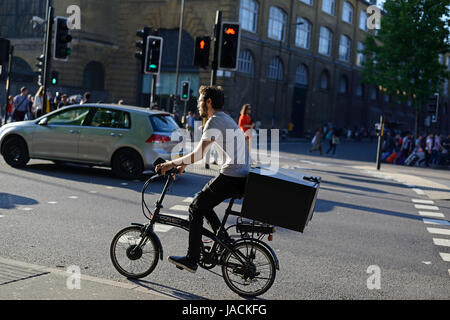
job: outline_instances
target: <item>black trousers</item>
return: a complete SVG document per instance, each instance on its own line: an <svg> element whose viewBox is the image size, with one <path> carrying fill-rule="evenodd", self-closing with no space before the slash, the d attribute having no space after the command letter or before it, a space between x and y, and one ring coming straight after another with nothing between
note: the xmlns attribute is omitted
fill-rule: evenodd
<svg viewBox="0 0 450 320"><path fill-rule="evenodd" d="M239 198L243 196L246 181L245 177L241 178L228 176L221 174L209 181L195 197L189 208L190 218L189 246L188 251L188 258L194 262L198 262L200 258L200 254L202 235L203 218L206 218L215 234L220 227L221 222L213 209L215 207L225 200L234 197Z"/></svg>

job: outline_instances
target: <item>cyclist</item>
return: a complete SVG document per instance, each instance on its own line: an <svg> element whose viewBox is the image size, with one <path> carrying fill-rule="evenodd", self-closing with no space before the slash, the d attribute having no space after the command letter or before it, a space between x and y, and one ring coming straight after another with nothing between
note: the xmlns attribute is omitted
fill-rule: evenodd
<svg viewBox="0 0 450 320"><path fill-rule="evenodd" d="M224 90L219 86L201 86L199 90L198 109L201 116L208 119L204 127L203 134L200 142L191 153L177 159L160 164L155 169L163 174L176 166L180 175L186 166L203 159L208 148L213 142L226 158L220 170L220 174L207 183L199 193L197 193L189 207L190 219L189 244L187 256L170 256L168 260L179 267L194 273L197 269L200 256L203 220L204 216L216 234L221 225L220 221L213 209L215 207L228 198L239 197L243 194L246 180L249 170L249 154L244 134L233 119L222 111L224 103ZM227 232L218 235L220 239L229 243L232 242Z"/></svg>

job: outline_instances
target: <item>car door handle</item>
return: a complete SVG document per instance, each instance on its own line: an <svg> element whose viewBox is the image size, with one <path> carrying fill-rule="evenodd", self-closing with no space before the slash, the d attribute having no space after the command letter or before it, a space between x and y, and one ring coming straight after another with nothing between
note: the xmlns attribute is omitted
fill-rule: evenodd
<svg viewBox="0 0 450 320"><path fill-rule="evenodd" d="M74 134L78 134L81 132L77 130L69 130L69 133Z"/></svg>
<svg viewBox="0 0 450 320"><path fill-rule="evenodd" d="M122 137L122 134L120 133L116 133L112 132L111 131L110 136Z"/></svg>

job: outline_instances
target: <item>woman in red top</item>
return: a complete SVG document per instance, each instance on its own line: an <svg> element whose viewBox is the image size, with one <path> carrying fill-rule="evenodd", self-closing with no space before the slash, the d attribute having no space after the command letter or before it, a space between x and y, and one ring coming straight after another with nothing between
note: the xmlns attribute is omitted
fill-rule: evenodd
<svg viewBox="0 0 450 320"><path fill-rule="evenodd" d="M246 134L247 138L250 133L248 130L253 128L255 124L253 124L250 116L251 112L251 108L250 104L244 104L241 110L239 119L238 124L241 129L245 134Z"/></svg>

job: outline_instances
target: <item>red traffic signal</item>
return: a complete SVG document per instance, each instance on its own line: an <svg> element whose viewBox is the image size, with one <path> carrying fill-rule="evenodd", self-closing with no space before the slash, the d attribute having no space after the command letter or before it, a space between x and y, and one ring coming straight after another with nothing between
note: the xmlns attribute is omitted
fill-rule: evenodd
<svg viewBox="0 0 450 320"><path fill-rule="evenodd" d="M221 30L220 34L218 68L224 70L230 70L234 71L237 70L237 63L239 51L240 39L240 27L239 23L227 22L223 22L221 26Z"/></svg>
<svg viewBox="0 0 450 320"><path fill-rule="evenodd" d="M194 54L194 62L193 64L202 68L207 68L209 64L209 56L211 40L210 37L198 37L196 38Z"/></svg>

